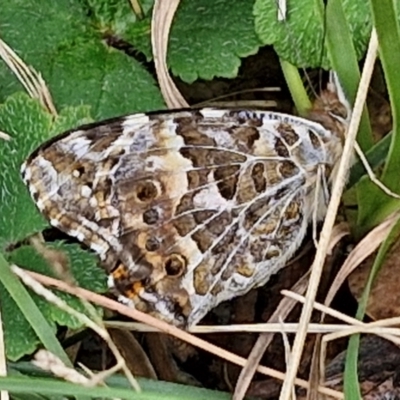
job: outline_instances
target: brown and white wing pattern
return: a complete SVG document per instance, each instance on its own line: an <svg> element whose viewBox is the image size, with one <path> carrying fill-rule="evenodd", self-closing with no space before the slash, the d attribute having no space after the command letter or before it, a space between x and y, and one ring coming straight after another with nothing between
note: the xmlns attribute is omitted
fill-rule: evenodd
<svg viewBox="0 0 400 400"><path fill-rule="evenodd" d="M318 215L323 215L327 201L326 182L340 155L342 143L341 136L317 123L283 114L261 111L238 111L215 109L138 114L85 126L58 136L36 150L22 166L22 175L37 206L55 227L84 243L98 254L110 274L110 283L120 299L143 311L178 325L194 325L219 302L233 298L267 282L270 276L282 268L301 243L315 207Z"/></svg>

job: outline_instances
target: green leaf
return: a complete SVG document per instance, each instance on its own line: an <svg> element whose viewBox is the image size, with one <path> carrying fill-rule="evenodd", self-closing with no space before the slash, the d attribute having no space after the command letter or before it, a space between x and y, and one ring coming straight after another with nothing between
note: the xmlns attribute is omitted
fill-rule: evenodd
<svg viewBox="0 0 400 400"><path fill-rule="evenodd" d="M185 82L192 82L198 78L211 79L216 76L229 77L236 77L241 57L257 53L260 43L255 34L251 3L241 2L199 0L195 2L185 0L180 3L172 28L169 47L168 62L174 74L180 76ZM136 49L145 54L148 60L152 57L150 42L151 1L140 2L147 16L140 22L129 9L128 2L123 2L104 0L98 1L92 0L88 2L95 16L96 23L100 25L100 29L126 41Z"/></svg>
<svg viewBox="0 0 400 400"><path fill-rule="evenodd" d="M2 34L2 39L18 53L26 62L42 73L41 67L46 65L46 70L51 65L57 52L68 43L74 41L76 37L85 33L85 17L78 2L61 0L56 2L49 0L40 1L30 0L3 0L0 16L0 27ZM1 82L7 82L7 87L1 86L0 97L3 101L7 96L23 88L4 64L1 69Z"/></svg>
<svg viewBox="0 0 400 400"><path fill-rule="evenodd" d="M0 147L0 236L5 243L13 243L24 239L28 236L45 228L48 224L36 209L20 176L20 167L24 160L36 147L55 133L72 127L81 123L90 121L88 107L81 106L76 108L69 108L62 112L60 116L54 120L52 116L42 108L38 102L21 93L8 98L6 102L0 106L0 130L8 133L11 137L10 141L1 140Z"/></svg>
<svg viewBox="0 0 400 400"><path fill-rule="evenodd" d="M210 79L217 77L233 78L237 76L239 67L241 62L240 58L255 54L260 47L260 43L254 31L254 19L252 13L252 1L236 1L222 0L218 1L206 0L182 0L177 11L172 28L169 44L168 63L171 67L173 73L185 81L190 83L199 78Z"/></svg>
<svg viewBox="0 0 400 400"><path fill-rule="evenodd" d="M139 21L127 2L103 0L82 2L78 0L43 1L33 0L6 0L0 16L0 27L3 39L29 64L42 74L49 86L57 108L67 105L92 104L95 118L105 118L127 113L165 108L154 79L137 61L124 53L105 46L106 42L123 43L119 48L129 48L129 52L137 50L150 59L150 7L152 2L148 0L142 4L146 17ZM169 64L173 72L187 82L191 82L198 78L211 79L216 76L236 77L242 57L257 53L261 44L254 31L253 3L244 2L199 0L195 2L184 0L180 5L172 28L168 58ZM15 78L3 66L0 70L0 78L9 84L0 91L0 100L21 87ZM35 13L30 11L40 7L41 13Z"/></svg>
<svg viewBox="0 0 400 400"><path fill-rule="evenodd" d="M150 36L151 8L152 10L153 0L147 0L139 1L145 16L142 20L139 20L132 10L132 8L129 2L117 0L88 0L86 3L90 11L89 13L93 23L100 32L104 32L106 36L111 37L115 40L123 41L134 49L144 54L149 62L152 58L151 43Z"/></svg>
<svg viewBox="0 0 400 400"><path fill-rule="evenodd" d="M122 35L127 30L129 26L136 23L138 19L133 11L129 2L121 2L118 0L87 0L85 6L90 12L90 17L94 23L98 26L98 29L102 31L107 30L112 30L114 33ZM140 4L142 4L141 0Z"/></svg>
<svg viewBox="0 0 400 400"><path fill-rule="evenodd" d="M90 104L96 118L102 119L128 113L164 108L162 97L154 79L137 61L121 52L105 46L103 41L104 35L100 27L93 24L90 7L78 0L60 0L56 2L49 0L5 0L0 17L0 26L2 37L26 62L40 72L49 87L57 109L67 106ZM0 98L4 98L20 87L15 78L9 71L1 71L0 76L2 80L15 82L0 91ZM32 12L39 9L41 12ZM0 71L6 66L2 65ZM131 10L129 15L134 15Z"/></svg>
<svg viewBox="0 0 400 400"><path fill-rule="evenodd" d="M155 81L150 75L138 62L115 50L105 48L101 42L92 40L87 41L83 39L78 41L76 45L66 51L60 52L50 71L40 68L51 89L56 104L60 107L68 105L77 105L82 103L91 104L96 119L102 119L140 111L145 111L164 108L165 107L158 89L155 85Z"/></svg>
<svg viewBox="0 0 400 400"><path fill-rule="evenodd" d="M50 138L60 134L66 131L81 125L86 124L93 122L93 120L90 114L90 106L82 105L78 107L66 107L59 113L57 117L52 119L52 123L50 127L49 131L42 140L46 140ZM43 142L39 143L42 144Z"/></svg>
<svg viewBox="0 0 400 400"><path fill-rule="evenodd" d="M325 24L321 9L322 2L318 0L304 0L300 2L293 2L289 4L287 15L284 21L278 21L278 2L265 0L256 0L254 10L256 31L263 44L273 45L280 58L302 68L322 66L326 69L330 68L326 49L324 45L325 29ZM370 16L368 3L362 0L343 0L344 11L351 30L354 44L358 58L361 58L364 54L369 37L371 26Z"/></svg>
<svg viewBox="0 0 400 400"><path fill-rule="evenodd" d="M1 289L1 300L7 352L8 357L14 360L34 351L40 342L34 332L40 332L41 326L35 326L40 321L37 317L31 320L29 314L29 310L17 304L15 296L11 299L5 289ZM69 261L69 268L78 286L100 293L107 291L105 272L97 266L97 257L81 249L78 245L58 242L47 247L63 252ZM73 329L81 328L82 324L74 317L50 303L35 293L30 294L38 310L46 320L46 325L51 326L51 332L55 331L56 324L67 326ZM42 274L56 277L45 259L31 246L22 246L7 255L9 262ZM78 298L63 292L56 291L56 294L70 306L81 313L88 314L87 310Z"/></svg>

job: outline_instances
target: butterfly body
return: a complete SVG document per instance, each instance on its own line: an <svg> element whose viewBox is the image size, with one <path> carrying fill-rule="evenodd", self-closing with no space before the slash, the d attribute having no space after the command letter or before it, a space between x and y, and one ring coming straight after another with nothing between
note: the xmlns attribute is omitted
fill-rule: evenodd
<svg viewBox="0 0 400 400"><path fill-rule="evenodd" d="M143 311L178 325L195 325L208 311L221 302L240 295L267 282L270 276L281 269L301 243L312 215L323 216L326 208L328 182L340 156L343 138L336 129L328 129L319 123L288 115L264 111L244 110L203 109L133 115L86 126L68 132L46 143L33 153L22 167L22 174L39 209L49 220L52 225L81 241L97 253L110 273L110 284L120 299Z"/></svg>

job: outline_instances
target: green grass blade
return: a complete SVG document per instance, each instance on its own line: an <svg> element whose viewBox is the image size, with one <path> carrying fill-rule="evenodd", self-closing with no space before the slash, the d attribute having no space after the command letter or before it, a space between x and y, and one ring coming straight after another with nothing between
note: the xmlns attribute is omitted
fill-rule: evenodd
<svg viewBox="0 0 400 400"><path fill-rule="evenodd" d="M140 380L140 384L143 391L140 393L134 392L131 388L111 387L86 387L70 383L48 378L40 378L14 377L0 377L0 389L7 390L13 393L39 393L43 395L84 396L91 398L114 398L142 400L202 400L206 399L213 400L228 400L231 396L226 393L199 388L156 381L152 382L148 381Z"/></svg>
<svg viewBox="0 0 400 400"><path fill-rule="evenodd" d="M384 137L369 150L365 155L370 166L374 169L382 165L385 161L387 157L391 141L392 132ZM359 159L352 167L350 173L349 179L347 185L347 189L348 189L355 185L366 173L365 167Z"/></svg>
<svg viewBox="0 0 400 400"><path fill-rule="evenodd" d="M230 395L228 393L219 391L169 382L152 380L138 377L137 380L143 392L149 392L162 393L166 395L175 395L175 399L191 399L195 400L199 399L222 400L226 400L230 399ZM8 363L10 374L22 374L47 379L51 376L49 372L42 370L30 363L25 361L20 361L13 363ZM117 373L107 378L106 381L107 386L115 388L121 388L131 389L131 384L124 375Z"/></svg>
<svg viewBox="0 0 400 400"><path fill-rule="evenodd" d="M28 321L45 348L60 358L67 366L72 366L68 357L54 334L54 329L48 323L29 294L27 290L17 277L11 271L7 262L0 252L0 281L4 286L20 309L24 316Z"/></svg>
<svg viewBox="0 0 400 400"><path fill-rule="evenodd" d="M400 136L398 132L398 124L400 112L400 81L398 78L398 70L400 63L400 32L398 23L396 6L392 0L371 0L371 7L375 26L377 31L380 47L380 58L384 73L392 110L393 124L393 132L392 139L386 164L380 179L388 187L393 191L399 193L400 189L399 169L400 163ZM361 235L380 222L387 216L394 211L400 209L400 201L385 194L371 182L365 180L358 186L359 209L358 224Z"/></svg>
<svg viewBox="0 0 400 400"><path fill-rule="evenodd" d="M296 108L300 116L306 116L311 107L311 103L308 96L299 72L298 68L288 62L284 60L280 59L281 67L293 101Z"/></svg>
<svg viewBox="0 0 400 400"><path fill-rule="evenodd" d="M342 0L331 0L327 2L326 11L326 43L333 70L337 72L340 82L344 89L350 103L353 104L355 99L360 78L360 73L358 65L356 53L354 48L352 38L342 5ZM357 141L364 152L373 146L373 140L368 113L365 106L360 126Z"/></svg>
<svg viewBox="0 0 400 400"><path fill-rule="evenodd" d="M362 397L358 381L358 355L360 339L360 335L353 335L350 339L347 349L345 363L343 389L344 389L345 399L362 399Z"/></svg>

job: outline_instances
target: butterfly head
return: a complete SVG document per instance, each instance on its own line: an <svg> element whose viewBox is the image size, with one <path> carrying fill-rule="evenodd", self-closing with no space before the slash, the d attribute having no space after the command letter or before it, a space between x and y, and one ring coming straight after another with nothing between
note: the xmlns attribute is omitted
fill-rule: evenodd
<svg viewBox="0 0 400 400"><path fill-rule="evenodd" d="M334 132L343 140L351 118L351 107L346 97L343 89L336 74L332 73L330 81L327 87L315 101L312 108L309 113L308 118L312 120L321 123L325 128Z"/></svg>

